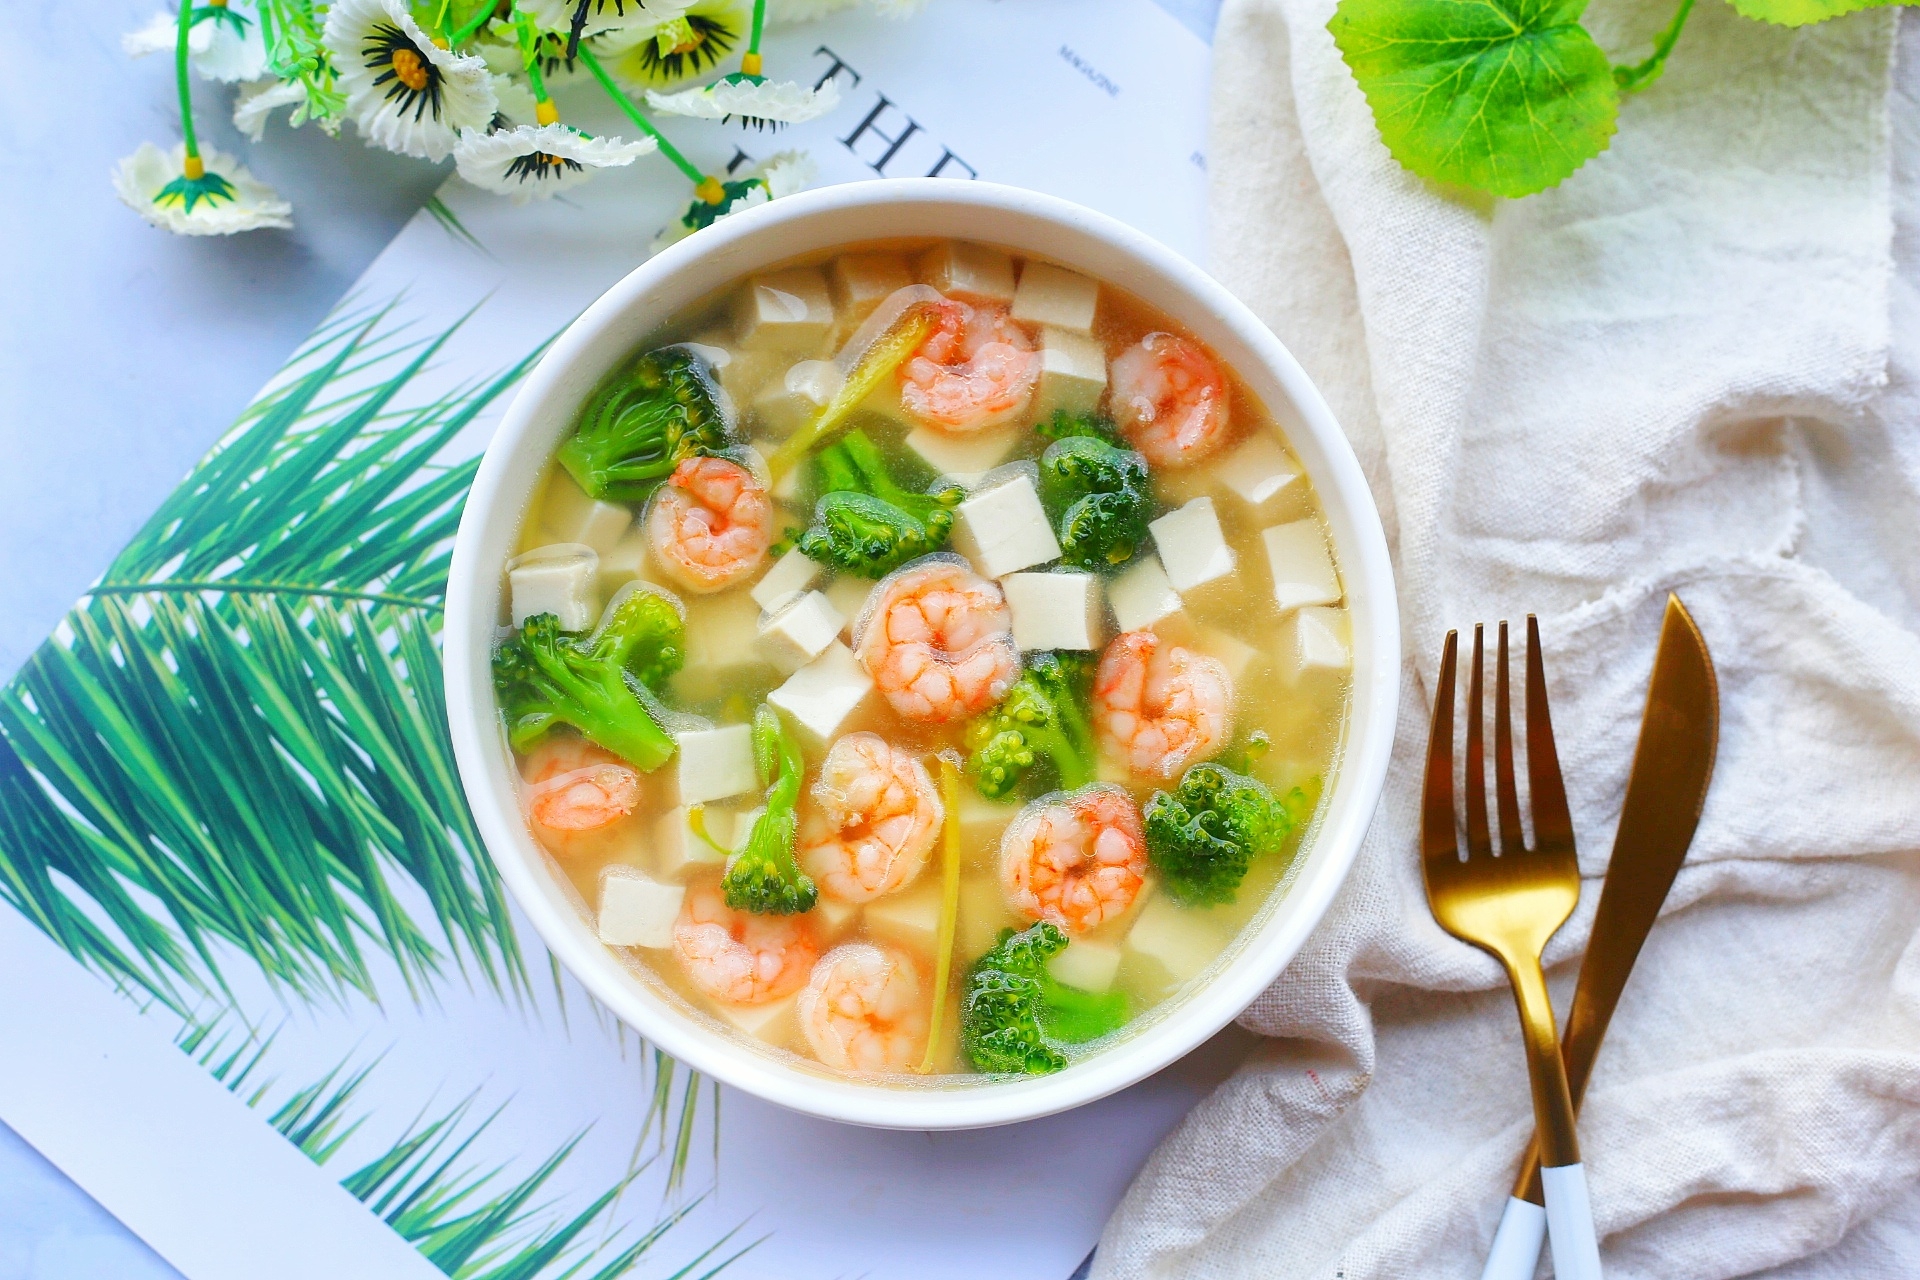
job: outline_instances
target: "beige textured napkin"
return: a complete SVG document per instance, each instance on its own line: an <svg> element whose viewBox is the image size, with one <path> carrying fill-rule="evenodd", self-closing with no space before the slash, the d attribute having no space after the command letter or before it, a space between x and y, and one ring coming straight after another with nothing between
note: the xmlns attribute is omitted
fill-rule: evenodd
<svg viewBox="0 0 1920 1280"><path fill-rule="evenodd" d="M1589 1093L1581 1134L1610 1277L1913 1275L1920 1253L1920 394L1920 201L1913 200L1920 110L1893 81L1900 11L1868 12L1795 33L1742 20L1720 0L1702 0L1662 82L1626 103L1613 147L1557 190L1523 201L1471 205L1436 194L1391 162L1324 27L1334 0L1227 0L1216 39L1213 265L1302 358L1353 438L1389 522L1409 646L1395 767L1367 846L1320 932L1243 1021L1271 1039L1156 1152L1105 1231L1095 1277L1400 1277L1476 1275L1532 1123L1515 1015L1495 964L1439 931L1426 910L1414 852L1419 775L1435 660L1446 628L1538 612L1587 888L1547 959L1564 1010L1610 847L1665 592L1679 590L1709 638L1722 683L1719 767L1696 843L1620 1008ZM1668 18L1672 0L1625 0L1587 16L1603 46L1632 57Z"/></svg>

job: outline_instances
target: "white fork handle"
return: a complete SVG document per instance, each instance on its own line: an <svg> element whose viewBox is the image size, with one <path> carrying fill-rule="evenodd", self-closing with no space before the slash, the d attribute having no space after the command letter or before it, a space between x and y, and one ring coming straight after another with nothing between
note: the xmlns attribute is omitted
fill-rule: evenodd
<svg viewBox="0 0 1920 1280"><path fill-rule="evenodd" d="M1510 1196L1493 1240L1480 1280L1533 1280L1541 1248L1546 1238L1548 1226L1546 1209L1525 1199Z"/></svg>
<svg viewBox="0 0 1920 1280"><path fill-rule="evenodd" d="M1541 1172L1550 1242L1556 1280L1603 1280L1587 1184L1582 1164L1576 1164L1558 1167L1542 1167Z"/></svg>

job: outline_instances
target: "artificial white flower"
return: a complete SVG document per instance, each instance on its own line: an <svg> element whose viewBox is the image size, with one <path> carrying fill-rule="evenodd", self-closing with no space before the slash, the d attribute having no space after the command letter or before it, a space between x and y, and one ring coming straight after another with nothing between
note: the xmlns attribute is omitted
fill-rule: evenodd
<svg viewBox="0 0 1920 1280"><path fill-rule="evenodd" d="M485 130L492 122L498 103L484 60L438 47L412 18L404 0L339 0L329 9L322 41L332 56L350 115L370 142L400 153L438 161L451 153L463 130Z"/></svg>
<svg viewBox="0 0 1920 1280"><path fill-rule="evenodd" d="M656 252L725 217L802 190L814 180L817 169L810 156L802 152L790 151L777 154L750 171L746 177L721 184L724 197L717 205L697 198L682 217L674 221L656 237L651 247Z"/></svg>
<svg viewBox="0 0 1920 1280"><path fill-rule="evenodd" d="M497 104L493 128L497 130L503 118L509 125L529 125L537 122L538 103L530 87L509 75L493 74L491 78Z"/></svg>
<svg viewBox="0 0 1920 1280"><path fill-rule="evenodd" d="M547 197L587 180L598 169L624 166L657 148L654 139L629 140L616 137L591 137L561 123L499 130L489 133L467 131L453 153L458 173L468 182L489 191L513 196L516 202Z"/></svg>
<svg viewBox="0 0 1920 1280"><path fill-rule="evenodd" d="M793 82L781 82L735 74L703 87L668 94L650 89L646 94L649 105L661 112L689 117L722 120L738 116L745 123L760 127L802 123L824 116L841 101L837 84L830 78L817 89Z"/></svg>
<svg viewBox="0 0 1920 1280"><path fill-rule="evenodd" d="M291 228L291 206L229 155L209 149L201 152L202 175L187 179L188 164L184 144L176 144L169 154L151 143L142 143L135 153L119 161L112 178L118 198L155 226L181 235L226 235L262 227Z"/></svg>
<svg viewBox="0 0 1920 1280"><path fill-rule="evenodd" d="M746 39L752 20L750 0L693 0L682 12L649 25L633 27L618 33L619 52L607 63L614 78L633 88L675 83L710 70Z"/></svg>
<svg viewBox="0 0 1920 1280"><path fill-rule="evenodd" d="M189 60L193 72L205 79L226 82L250 80L260 77L266 69L266 53L260 25L250 3L244 8L230 4L196 8L188 38ZM122 36L122 50L135 59L156 53L174 53L178 41L178 12L156 14L146 26Z"/></svg>
<svg viewBox="0 0 1920 1280"><path fill-rule="evenodd" d="M262 140L271 113L282 106L298 106L306 101L305 87L296 81L283 81L270 76L248 82L240 87L233 110L233 122L236 128L256 143Z"/></svg>
<svg viewBox="0 0 1920 1280"><path fill-rule="evenodd" d="M680 15L690 6L692 0L591 0L582 34L597 34L611 30L636 27L651 27ZM521 0L521 6L537 26L545 30L570 33L578 0Z"/></svg>

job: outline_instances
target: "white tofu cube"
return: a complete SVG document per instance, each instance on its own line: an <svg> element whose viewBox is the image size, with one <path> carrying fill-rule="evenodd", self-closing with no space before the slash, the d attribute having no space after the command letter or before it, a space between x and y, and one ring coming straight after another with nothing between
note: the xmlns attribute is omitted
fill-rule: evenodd
<svg viewBox="0 0 1920 1280"><path fill-rule="evenodd" d="M845 381L844 374L833 361L809 359L796 362L782 376L771 379L762 386L752 402L753 417L765 434L777 438L783 438L807 423L838 393Z"/></svg>
<svg viewBox="0 0 1920 1280"><path fill-rule="evenodd" d="M720 332L700 335L693 344L706 356L721 387L736 405L750 404L763 386L786 368L793 358L791 354L775 350L747 351L732 347L730 334Z"/></svg>
<svg viewBox="0 0 1920 1280"><path fill-rule="evenodd" d="M941 476L971 488L987 473L1002 463L1014 449L1021 433L1018 427L992 428L973 435L953 437L922 426L910 431L905 440L906 446Z"/></svg>
<svg viewBox="0 0 1920 1280"><path fill-rule="evenodd" d="M1316 520L1309 518L1263 530L1262 537L1271 573L1275 600L1284 609L1339 603L1343 593L1321 528Z"/></svg>
<svg viewBox="0 0 1920 1280"><path fill-rule="evenodd" d="M1283 624L1281 649L1286 663L1287 674L1294 680L1320 675L1337 675L1345 672L1352 666L1348 637L1350 626L1345 609L1336 607L1308 606L1298 610Z"/></svg>
<svg viewBox="0 0 1920 1280"><path fill-rule="evenodd" d="M612 550L632 523L633 513L627 506L592 499L564 469L556 468L546 487L541 510L541 523L555 542L585 544L603 557Z"/></svg>
<svg viewBox="0 0 1920 1280"><path fill-rule="evenodd" d="M862 920L870 932L904 943L927 957L935 951L942 900L942 883L939 875L923 873L918 882L903 890L867 903Z"/></svg>
<svg viewBox="0 0 1920 1280"><path fill-rule="evenodd" d="M793 597L808 590L822 573L821 566L796 548L788 551L777 560L751 589L750 596L763 611L772 612Z"/></svg>
<svg viewBox="0 0 1920 1280"><path fill-rule="evenodd" d="M853 626L858 619L876 584L874 580L841 575L834 578L825 590L828 599L845 620L842 630L842 636L850 637Z"/></svg>
<svg viewBox="0 0 1920 1280"><path fill-rule="evenodd" d="M1239 499L1255 509L1259 509L1284 492L1301 478L1301 473L1279 442L1269 431L1259 430L1245 442L1226 456L1214 469L1215 477Z"/></svg>
<svg viewBox="0 0 1920 1280"><path fill-rule="evenodd" d="M763 655L783 672L793 672L810 662L836 640L847 621L821 591L810 591L796 597L790 597L775 611L763 617L759 625L756 642Z"/></svg>
<svg viewBox="0 0 1920 1280"><path fill-rule="evenodd" d="M1034 403L1036 420L1049 420L1057 410L1079 415L1096 409L1107 387L1108 367L1104 352L1097 341L1084 335L1056 328L1045 328L1041 335L1041 367Z"/></svg>
<svg viewBox="0 0 1920 1280"><path fill-rule="evenodd" d="M672 808L658 818L651 833L650 846L650 864L654 872L664 880L681 881L699 869L717 866L725 861L726 855L699 838L692 829L689 808L683 805ZM702 806L702 820L711 838L722 846L731 847L733 843L733 822L729 811L709 806Z"/></svg>
<svg viewBox="0 0 1920 1280"><path fill-rule="evenodd" d="M1104 992L1112 987L1123 956L1121 948L1110 943L1076 939L1047 962L1047 968L1054 979L1069 986L1096 992Z"/></svg>
<svg viewBox="0 0 1920 1280"><path fill-rule="evenodd" d="M1237 686L1261 654L1256 648L1223 631L1209 628L1203 630L1196 639L1196 647L1202 652L1220 662L1226 670L1229 680Z"/></svg>
<svg viewBox="0 0 1920 1280"><path fill-rule="evenodd" d="M968 780L961 787L957 816L963 849L978 850L983 865L997 866L997 852L1002 834L1021 808L1017 802L991 800L981 795Z"/></svg>
<svg viewBox="0 0 1920 1280"><path fill-rule="evenodd" d="M676 758L677 800L683 806L728 798L758 789L750 725L738 724L712 729L683 732L674 735L678 750Z"/></svg>
<svg viewBox="0 0 1920 1280"><path fill-rule="evenodd" d="M1199 497L1149 524L1164 571L1175 590L1185 593L1234 571L1235 559L1221 529L1211 497Z"/></svg>
<svg viewBox="0 0 1920 1280"><path fill-rule="evenodd" d="M556 614L562 631L587 631L598 619L597 581L598 573L598 554L585 544L564 543L535 548L508 562L512 623L521 627L528 617L543 613Z"/></svg>
<svg viewBox="0 0 1920 1280"><path fill-rule="evenodd" d="M778 1046L787 1044L796 1028L794 1011L798 993L774 1001L750 1005L718 1005L719 1009L727 1021L747 1035L762 1042Z"/></svg>
<svg viewBox="0 0 1920 1280"><path fill-rule="evenodd" d="M1092 650L1100 645L1100 623L1103 615L1100 579L1092 573L1076 572L1030 573L1010 573L1001 583L1011 612L1014 640L1020 650Z"/></svg>
<svg viewBox="0 0 1920 1280"><path fill-rule="evenodd" d="M1098 301L1099 285L1090 278L1044 262L1027 261L1022 268L1010 311L1014 319L1031 324L1049 326L1085 335L1091 333Z"/></svg>
<svg viewBox="0 0 1920 1280"><path fill-rule="evenodd" d="M849 929L861 913L860 905L831 898L823 893L818 900L816 907L809 915L814 920L822 941L831 942Z"/></svg>
<svg viewBox="0 0 1920 1280"><path fill-rule="evenodd" d="M871 693L874 683L847 645L835 641L814 660L798 670L768 695L768 701L788 713L817 744L829 743L846 720Z"/></svg>
<svg viewBox="0 0 1920 1280"><path fill-rule="evenodd" d="M1025 468L971 495L958 507L954 545L984 577L997 578L1057 559L1061 553L1057 538L1039 499L1032 475Z"/></svg>
<svg viewBox="0 0 1920 1280"><path fill-rule="evenodd" d="M755 644L761 610L748 594L733 592L714 598L689 614L686 641L687 665L671 679L675 696L691 703L726 695L767 675L770 666Z"/></svg>
<svg viewBox="0 0 1920 1280"><path fill-rule="evenodd" d="M951 296L971 301L1011 302L1015 292L1014 263L1009 256L997 250L966 242L945 242L920 256L915 265L919 280Z"/></svg>
<svg viewBox="0 0 1920 1280"><path fill-rule="evenodd" d="M963 877L961 884L956 939L957 947L956 968L961 970L994 945L1002 928L1019 927L1020 922L1008 907L997 876Z"/></svg>
<svg viewBox="0 0 1920 1280"><path fill-rule="evenodd" d="M621 947L665 948L671 944L674 923L680 911L686 891L684 885L663 883L630 867L610 866L601 875L597 927L598 936L606 945Z"/></svg>
<svg viewBox="0 0 1920 1280"><path fill-rule="evenodd" d="M642 528L632 528L610 549L599 554L597 582L601 598L610 599L617 590L628 583L646 577L649 558L646 535Z"/></svg>
<svg viewBox="0 0 1920 1280"><path fill-rule="evenodd" d="M833 324L833 308L824 274L816 268L795 268L753 277L741 294L734 313L735 333L740 347L752 350L770 350L810 354L823 348Z"/></svg>
<svg viewBox="0 0 1920 1280"><path fill-rule="evenodd" d="M915 284L913 274L904 256L895 254L843 254L830 265L829 276L832 295L843 325L856 325L865 320L883 300L899 289Z"/></svg>
<svg viewBox="0 0 1920 1280"><path fill-rule="evenodd" d="M1201 911L1182 907L1164 894L1153 898L1143 909L1126 938L1126 949L1152 959L1177 981L1189 980L1206 968L1222 950L1227 939L1222 928Z"/></svg>
<svg viewBox="0 0 1920 1280"><path fill-rule="evenodd" d="M1108 584L1107 597L1121 631L1134 631L1149 627L1181 610L1182 602L1157 556L1145 555Z"/></svg>

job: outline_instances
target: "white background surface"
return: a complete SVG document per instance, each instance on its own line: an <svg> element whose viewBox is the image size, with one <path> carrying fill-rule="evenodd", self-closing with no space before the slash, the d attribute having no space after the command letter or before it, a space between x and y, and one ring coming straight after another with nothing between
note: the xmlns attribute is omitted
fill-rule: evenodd
<svg viewBox="0 0 1920 1280"><path fill-rule="evenodd" d="M299 228L216 241L177 239L149 228L114 200L106 176L113 162L142 142L176 136L170 69L156 58L130 65L119 52L119 35L147 18L155 0L110 0L87 6L18 0L0 9L7 73L0 77L0 133L15 164L15 195L1 207L0 436L8 463L0 472L0 679L9 676L182 475L440 181L441 170L308 131L274 130L268 144L248 154L224 124L226 94L203 90L202 133L214 146L245 153L252 168L296 204ZM0 1125L0 1280L140 1280L177 1274L12 1131ZM1187 1071L1197 1085L1226 1067L1245 1044L1230 1031ZM1219 0L1158 0L1204 37Z"/></svg>

